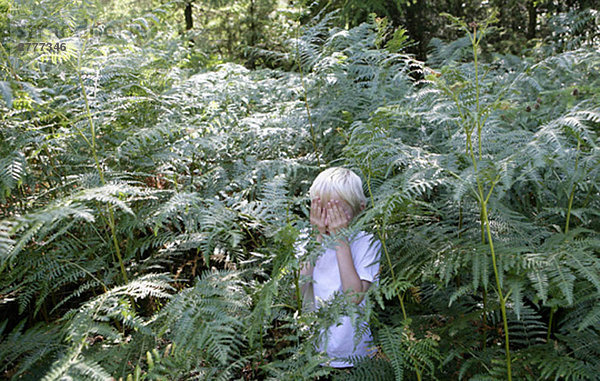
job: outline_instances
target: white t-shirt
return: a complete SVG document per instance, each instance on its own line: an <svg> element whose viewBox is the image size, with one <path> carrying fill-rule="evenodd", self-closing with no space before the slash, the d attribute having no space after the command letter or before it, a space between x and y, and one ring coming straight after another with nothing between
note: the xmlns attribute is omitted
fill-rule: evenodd
<svg viewBox="0 0 600 381"><path fill-rule="evenodd" d="M376 352L376 348L369 343L373 339L367 322L362 322L360 326L366 328L360 341L354 349L354 340L355 332L350 317L345 316L341 318L341 324L329 326L328 333L329 338L326 351L329 358L371 355ZM313 285L315 304L318 308L323 302L332 298L335 292L342 292L342 286L335 249L327 249L316 261L313 272ZM350 242L351 253L356 271L360 279L376 283L380 266L379 262L381 255L380 249L382 244L377 240L373 240L373 235L360 231ZM334 367L344 367L353 366L351 362L331 360L327 365ZM325 339L316 346L318 351L323 351ZM364 298L359 305L361 307L365 304Z"/></svg>

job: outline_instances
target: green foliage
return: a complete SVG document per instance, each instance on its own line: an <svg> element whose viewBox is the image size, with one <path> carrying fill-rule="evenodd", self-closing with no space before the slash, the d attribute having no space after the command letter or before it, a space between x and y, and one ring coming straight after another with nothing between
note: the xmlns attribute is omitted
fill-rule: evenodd
<svg viewBox="0 0 600 381"><path fill-rule="evenodd" d="M429 65L408 56L406 31L377 18L350 29L335 27L336 14L328 14L297 29L283 25L278 47L259 46L252 51L254 61L292 70L250 70L230 62L201 70L189 60L205 47L189 45L190 34L178 35L169 4L140 14L46 2L37 12L25 12L34 26L59 21L56 38L70 42L68 51L52 59L44 54L5 52L9 59L0 63L0 207L0 309L6 318L0 325L1 372L11 379L279 379L304 380L329 375L334 379L507 379L505 342L509 344L514 379L592 379L599 373L600 269L600 156L598 132L600 109L597 40L578 27L564 32L583 36L575 46L547 41L526 57L490 53L480 28L462 24L472 35L447 43L435 40ZM314 260L321 254L313 242L299 255L296 242L308 237L307 191L317 172L330 165L346 165L362 175L370 205L352 227L374 232L383 244L381 281L367 293L363 312L341 295L317 311L301 311L299 261ZM347 373L319 366L327 359L313 347L321 330L354 311L370 322L379 354L372 358L355 359L356 367ZM279 27L262 25L265 39Z"/></svg>
<svg viewBox="0 0 600 381"><path fill-rule="evenodd" d="M236 273L205 273L193 287L180 292L174 297L169 302L159 314L155 317L156 323L174 345L174 351L178 353L184 352L186 358L194 358L197 365L187 371L195 372L204 377L216 377L229 380L231 371L242 366L240 361L233 361L239 358L240 352L244 346L242 333L249 310L249 297L244 291Z"/></svg>

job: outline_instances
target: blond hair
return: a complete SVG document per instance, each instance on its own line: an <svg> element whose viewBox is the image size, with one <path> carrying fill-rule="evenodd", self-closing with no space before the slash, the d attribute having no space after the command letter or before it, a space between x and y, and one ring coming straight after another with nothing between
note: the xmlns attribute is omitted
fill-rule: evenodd
<svg viewBox="0 0 600 381"><path fill-rule="evenodd" d="M356 216L366 204L366 199L362 185L362 181L358 175L352 171L348 169L340 167L332 167L320 173L315 179L309 191L311 200L319 196L322 202L326 203L333 198L337 197L347 202L351 207Z"/></svg>

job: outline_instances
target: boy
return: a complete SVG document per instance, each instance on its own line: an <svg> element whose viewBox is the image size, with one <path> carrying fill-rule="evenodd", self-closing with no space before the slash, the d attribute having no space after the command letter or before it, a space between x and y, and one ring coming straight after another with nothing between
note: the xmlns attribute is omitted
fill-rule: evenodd
<svg viewBox="0 0 600 381"><path fill-rule="evenodd" d="M366 198L363 191L361 179L352 171L344 168L334 167L321 172L314 181L310 189L311 204L310 221L317 230L317 242L322 243L325 235L331 235L337 240L319 256L313 268L309 263L305 263L300 274L312 277L315 308L319 308L324 302L332 298L336 292L350 292L353 301L360 306L364 306L363 293L368 290L372 282L376 281L379 271L380 243L372 240L372 235L361 231L348 240L337 236L366 205ZM353 356L362 356L373 353L368 344L373 338L366 322L361 323L366 327L358 345L354 347L355 332L349 316L342 316L341 324L329 326L326 353L332 360L325 364L335 368L353 367L352 363L338 359ZM324 351L324 340L317 345L317 350ZM306 289L310 284L302 286Z"/></svg>

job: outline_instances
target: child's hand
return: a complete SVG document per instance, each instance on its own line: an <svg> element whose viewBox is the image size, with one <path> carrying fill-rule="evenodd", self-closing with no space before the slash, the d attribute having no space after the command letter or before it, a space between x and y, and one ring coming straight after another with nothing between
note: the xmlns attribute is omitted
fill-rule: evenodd
<svg viewBox="0 0 600 381"><path fill-rule="evenodd" d="M351 220L351 216L344 210L342 206L338 200L332 200L327 204L326 211L326 217L325 219L327 228L331 234L337 234L340 229L347 227Z"/></svg>
<svg viewBox="0 0 600 381"><path fill-rule="evenodd" d="M310 219L310 223L316 227L321 235L325 234L327 229L326 224L326 213L325 209L321 205L320 198L316 198L311 201Z"/></svg>

